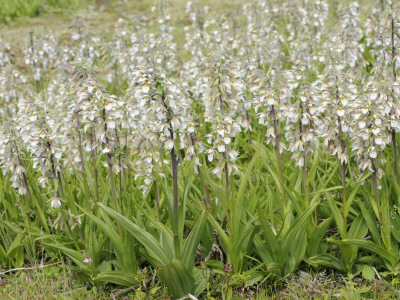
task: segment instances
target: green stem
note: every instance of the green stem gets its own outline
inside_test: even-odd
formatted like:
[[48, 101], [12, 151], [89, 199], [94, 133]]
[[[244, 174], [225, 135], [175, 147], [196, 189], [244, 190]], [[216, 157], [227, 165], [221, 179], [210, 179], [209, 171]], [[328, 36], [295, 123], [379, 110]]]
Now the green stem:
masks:
[[309, 193], [308, 178], [307, 161], [307, 157], [308, 156], [304, 155], [304, 163], [303, 170], [304, 180], [305, 198], [305, 202], [306, 210], [309, 206]]
[[95, 190], [96, 196], [96, 198], [95, 199], [97, 204], [99, 201], [99, 189], [98, 178], [98, 174], [96, 166], [96, 151], [93, 147], [94, 143], [94, 139], [93, 138], [95, 133], [94, 126], [92, 126], [91, 129], [90, 138], [91, 148], [91, 152], [92, 166], [94, 174], [95, 184], [96, 192]]
[[285, 215], [286, 211], [286, 203], [284, 189], [283, 187], [284, 181], [282, 166], [282, 163], [280, 149], [280, 141], [281, 137], [279, 134], [279, 126], [275, 111], [275, 108], [273, 104], [271, 107], [271, 112], [274, 124], [275, 142], [275, 147], [277, 160], [279, 176], [280, 180], [280, 188], [281, 192], [282, 202], [284, 213]]
[[114, 178], [112, 168], [112, 164], [111, 155], [109, 154], [107, 154], [108, 167], [109, 173], [109, 177], [111, 189], [112, 197], [114, 202], [115, 208], [116, 211], [120, 212], [120, 208], [119, 207], [117, 197], [115, 186]]
[[155, 195], [156, 204], [158, 217], [159, 222], [161, 222], [161, 213], [160, 208], [159, 199], [157, 183], [154, 179], [153, 184]]
[[[346, 165], [344, 160], [341, 164], [341, 169], [342, 189], [342, 193], [343, 213], [343, 238], [345, 239], [347, 236], [347, 216], [348, 212], [346, 207], [347, 203], [346, 192]], [[339, 138], [341, 148], [342, 156], [345, 152], [345, 149], [343, 137], [342, 126], [341, 118], [338, 115], [338, 118]]]

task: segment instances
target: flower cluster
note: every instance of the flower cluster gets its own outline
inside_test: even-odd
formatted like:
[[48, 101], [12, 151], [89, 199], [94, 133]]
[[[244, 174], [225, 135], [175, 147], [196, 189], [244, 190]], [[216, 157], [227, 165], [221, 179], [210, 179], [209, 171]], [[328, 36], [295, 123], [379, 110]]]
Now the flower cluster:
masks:
[[210, 162], [214, 160], [214, 156], [219, 161], [217, 166], [213, 171], [219, 178], [226, 163], [229, 175], [233, 169], [238, 169], [234, 163], [238, 155], [237, 151], [233, 150], [231, 146], [232, 140], [241, 130], [239, 123], [235, 120], [237, 113], [239, 102], [238, 96], [242, 93], [239, 77], [233, 66], [232, 59], [224, 54], [219, 56], [212, 56], [208, 62], [206, 74], [208, 78], [207, 85], [207, 89], [202, 96], [205, 108], [204, 118], [206, 122], [211, 123], [212, 133], [206, 135], [207, 142], [211, 147], [205, 151]]
[[[80, 18], [76, 19], [61, 43], [50, 35], [29, 34], [22, 59], [14, 55], [11, 45], [0, 42], [0, 123], [0, 159], [4, 173], [9, 175], [13, 186], [23, 195], [26, 191], [23, 162], [32, 165], [40, 186], [48, 192], [55, 192], [50, 205], [60, 208], [62, 192], [62, 172], [76, 172], [82, 176], [91, 171], [96, 176], [100, 165], [108, 169], [110, 182], [119, 182], [122, 194], [122, 173], [133, 172], [144, 195], [149, 192], [156, 178], [166, 176], [166, 163], [176, 166], [186, 161], [192, 161], [197, 171], [202, 162], [213, 166], [213, 173], [220, 178], [224, 171], [227, 178], [239, 168], [242, 148], [252, 149], [255, 137], [260, 131], [279, 154], [289, 153], [295, 165], [306, 169], [311, 154], [318, 149], [334, 155], [343, 166], [356, 162], [361, 173], [368, 170], [381, 176], [382, 151], [390, 144], [396, 153], [396, 135], [400, 130], [400, 84], [397, 77], [400, 64], [398, 46], [400, 25], [397, 11], [391, 8], [384, 13], [375, 9], [364, 19], [360, 17], [361, 9], [357, 2], [338, 3], [336, 21], [331, 27], [328, 1], [323, 0], [289, 1], [282, 4], [263, 0], [256, 3], [246, 3], [241, 9], [245, 18], [238, 18], [231, 14], [214, 15], [210, 8], [188, 1], [186, 9], [188, 21], [184, 29], [184, 40], [178, 41], [175, 36], [176, 29], [165, 1], [159, 1], [154, 10], [161, 17], [157, 19], [136, 15], [133, 21], [129, 17], [117, 20], [111, 40], [92, 33]], [[237, 140], [244, 141], [249, 145], [238, 145]], [[120, 177], [114, 181], [113, 174]], [[208, 161], [203, 161], [203, 152]]]

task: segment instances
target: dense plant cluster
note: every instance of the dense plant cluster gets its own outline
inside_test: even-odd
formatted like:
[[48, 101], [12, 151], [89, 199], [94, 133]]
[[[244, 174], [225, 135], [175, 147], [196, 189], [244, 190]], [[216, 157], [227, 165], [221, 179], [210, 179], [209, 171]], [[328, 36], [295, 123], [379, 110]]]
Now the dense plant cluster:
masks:
[[[113, 36], [96, 36], [77, 18], [67, 36], [60, 40], [51, 35], [28, 34], [23, 55], [14, 55], [12, 46], [0, 43], [0, 160], [3, 173], [0, 187], [1, 195], [0, 263], [7, 269], [40, 259], [65, 259], [72, 269], [93, 285], [115, 284], [127, 286], [138, 284], [147, 293], [154, 282], [148, 272], [153, 272], [175, 299], [188, 294], [229, 298], [236, 288], [243, 291], [255, 285], [276, 280], [304, 266], [331, 268], [353, 277], [368, 267], [391, 279], [400, 272], [400, 176], [398, 168], [398, 133], [400, 129], [400, 95], [399, 66], [400, 17], [397, 8], [388, 1], [364, 11], [357, 2], [335, 2], [324, 0], [279, 2], [261, 1], [245, 4], [236, 12], [213, 14], [211, 8], [188, 2], [186, 7], [187, 23], [183, 30], [177, 30], [166, 1], [158, 1], [151, 12], [152, 18], [118, 19]], [[211, 277], [217, 283], [214, 291], [208, 284]]]

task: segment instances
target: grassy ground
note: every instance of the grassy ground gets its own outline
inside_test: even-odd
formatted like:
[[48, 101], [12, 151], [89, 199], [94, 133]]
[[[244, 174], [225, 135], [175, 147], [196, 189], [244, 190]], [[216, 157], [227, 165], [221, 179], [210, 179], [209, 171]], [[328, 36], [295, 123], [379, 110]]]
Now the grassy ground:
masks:
[[43, 14], [37, 17], [32, 17], [22, 16], [17, 19], [12, 21], [7, 24], [0, 24], [0, 36], [5, 42], [9, 42], [17, 46], [23, 44], [27, 34], [32, 30], [39, 34], [45, 33], [52, 34], [58, 37], [62, 36], [72, 23], [76, 17], [82, 17], [87, 25], [95, 32], [101, 32], [105, 33], [110, 32], [118, 18], [125, 18], [147, 10], [151, 5], [151, 1], [139, 0], [126, 3], [121, 2], [109, 3], [98, 5], [96, 3], [90, 4], [75, 10], [57, 10], [56, 12]]
[[110, 294], [103, 291], [98, 291], [94, 289], [91, 289], [74, 279], [74, 274], [61, 267], [56, 266], [52, 266], [47, 268], [41, 269], [24, 271], [2, 278], [0, 289], [0, 295], [9, 299], [46, 299], [50, 298], [57, 299], [108, 299]]
[[[73, 272], [67, 270], [61, 266], [56, 265], [45, 268], [40, 268], [20, 271], [10, 276], [4, 276], [0, 284], [0, 299], [111, 299], [168, 299], [166, 292], [156, 286], [150, 289], [148, 295], [142, 287], [136, 286], [125, 289], [107, 285], [102, 289], [93, 288], [76, 279]], [[365, 281], [357, 277], [350, 281], [346, 281], [342, 276], [335, 274], [315, 273], [313, 274], [303, 272], [289, 277], [273, 285], [267, 285], [262, 289], [255, 289], [237, 290], [232, 299], [285, 299], [289, 300], [294, 299], [373, 299], [381, 300], [399, 299], [400, 292], [395, 289], [396, 284], [390, 285], [379, 280]], [[211, 295], [205, 299], [215, 299]]]
[[[147, 14], [151, 19], [151, 14], [150, 10], [156, 1], [146, 0], [125, 1], [119, 0], [120, 1], [108, 2], [98, 1], [89, 3], [76, 9], [62, 9], [62, 8], [44, 13], [37, 17], [21, 16], [7, 23], [0, 23], [0, 38], [15, 45], [22, 45], [28, 33], [33, 30], [40, 34], [45, 33], [52, 34], [58, 37], [62, 36], [72, 23], [76, 17], [80, 17], [84, 19], [85, 23], [93, 33], [97, 32], [106, 35], [112, 31], [116, 22], [120, 18], [133, 18], [138, 14]], [[186, 0], [171, 0], [169, 3], [174, 21], [178, 30], [189, 21], [185, 14]], [[247, 1], [241, 0], [221, 0], [217, 1], [209, 0], [202, 0], [201, 4], [212, 6], [213, 9], [224, 11], [227, 7], [238, 7]], [[180, 31], [175, 34], [179, 35]]]

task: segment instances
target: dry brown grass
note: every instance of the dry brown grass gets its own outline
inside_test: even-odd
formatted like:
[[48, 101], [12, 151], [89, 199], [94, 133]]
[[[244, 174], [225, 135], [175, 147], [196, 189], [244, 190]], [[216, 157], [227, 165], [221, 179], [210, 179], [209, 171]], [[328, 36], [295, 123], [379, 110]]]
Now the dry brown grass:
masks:
[[[27, 35], [31, 31], [41, 34], [45, 33], [54, 35], [57, 38], [64, 35], [76, 17], [80, 16], [93, 33], [100, 33], [104, 36], [113, 31], [114, 25], [119, 18], [125, 18], [132, 21], [138, 14], [144, 14], [150, 18], [152, 18], [151, 8], [156, 1], [146, 0], [121, 0], [113, 3], [106, 3], [102, 5], [90, 5], [82, 9], [73, 12], [69, 11], [53, 13], [49, 13], [36, 17], [22, 17], [8, 24], [0, 24], [0, 38], [4, 41], [16, 46], [23, 46]], [[185, 13], [185, 9], [187, 1], [181, 0], [170, 0], [168, 9], [171, 12], [172, 20], [176, 25], [178, 29], [178, 33], [189, 21]], [[199, 3], [210, 6], [210, 11], [238, 11], [239, 7], [250, 0], [200, 0]]]

